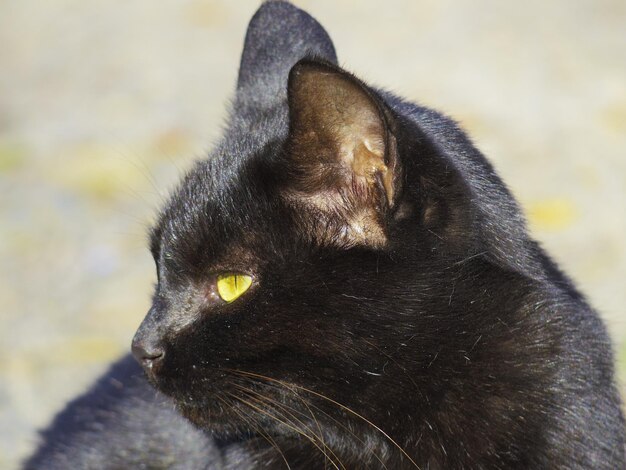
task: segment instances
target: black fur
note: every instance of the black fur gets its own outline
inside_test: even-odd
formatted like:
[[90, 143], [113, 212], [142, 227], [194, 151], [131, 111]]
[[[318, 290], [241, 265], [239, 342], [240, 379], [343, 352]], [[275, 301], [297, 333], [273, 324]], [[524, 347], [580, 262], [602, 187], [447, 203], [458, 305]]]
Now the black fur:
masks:
[[[199, 162], [172, 196], [151, 234], [159, 280], [153, 305], [135, 338], [135, 348], [149, 347], [165, 352], [159, 361], [146, 368], [154, 390], [125, 357], [86, 395], [70, 403], [43, 434], [43, 444], [24, 468], [318, 468], [508, 469], [616, 469], [626, 465], [620, 400], [614, 384], [611, 344], [600, 319], [568, 279], [528, 235], [520, 209], [491, 166], [450, 118], [371, 88], [338, 67], [329, 35], [311, 17], [286, 2], [265, 2], [249, 24], [237, 88], [226, 134], [209, 159]], [[254, 277], [253, 288], [232, 304], [206, 301], [217, 272], [247, 272]], [[363, 127], [367, 148], [359, 146], [361, 136], [346, 135], [346, 123], [356, 124], [363, 115], [372, 121]], [[337, 157], [354, 138], [358, 141], [348, 154], [364, 158], [365, 164], [346, 163]]]

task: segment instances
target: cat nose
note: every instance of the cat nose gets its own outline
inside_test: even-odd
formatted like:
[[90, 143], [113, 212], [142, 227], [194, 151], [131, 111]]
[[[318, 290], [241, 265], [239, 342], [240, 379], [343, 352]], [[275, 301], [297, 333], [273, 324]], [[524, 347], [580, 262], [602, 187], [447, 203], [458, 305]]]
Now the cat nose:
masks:
[[133, 340], [131, 348], [132, 353], [136, 359], [144, 368], [151, 369], [158, 364], [163, 361], [165, 354], [164, 348], [159, 340], [148, 338], [142, 338], [136, 336]]

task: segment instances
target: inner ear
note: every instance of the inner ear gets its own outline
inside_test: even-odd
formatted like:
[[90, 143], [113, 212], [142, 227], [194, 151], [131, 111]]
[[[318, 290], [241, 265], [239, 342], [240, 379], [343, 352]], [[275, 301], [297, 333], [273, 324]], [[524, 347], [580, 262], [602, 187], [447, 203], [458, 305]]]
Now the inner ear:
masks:
[[288, 92], [290, 117], [290, 131], [289, 136], [290, 190], [293, 197], [300, 197], [300, 203], [316, 206], [317, 215], [329, 219], [334, 225], [343, 224], [343, 229], [367, 243], [367, 236], [384, 237], [384, 218], [395, 203], [399, 178], [399, 168], [391, 114], [382, 101], [358, 79], [335, 66], [324, 62], [305, 60], [295, 65], [290, 72]]

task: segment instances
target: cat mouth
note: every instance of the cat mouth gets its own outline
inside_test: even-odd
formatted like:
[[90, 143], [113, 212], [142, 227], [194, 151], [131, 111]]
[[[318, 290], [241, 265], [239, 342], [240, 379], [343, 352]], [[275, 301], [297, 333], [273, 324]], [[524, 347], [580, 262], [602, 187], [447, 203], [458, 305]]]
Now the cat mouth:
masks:
[[207, 374], [205, 370], [196, 369], [190, 370], [183, 374], [174, 368], [175, 375], [170, 375], [172, 369], [165, 367], [157, 367], [155, 368], [145, 368], [145, 372], [149, 380], [158, 390], [172, 399], [183, 414], [188, 414], [194, 417], [200, 414], [209, 416], [213, 419], [220, 419], [226, 416], [231, 416], [233, 405], [227, 394], [227, 384], [222, 382], [223, 374]]
[[272, 394], [267, 391], [254, 388], [248, 384], [244, 386], [233, 375], [221, 370], [208, 370], [197, 368], [195, 377], [172, 377], [164, 375], [165, 369], [161, 373], [149, 372], [150, 380], [160, 391], [172, 399], [180, 413], [198, 427], [207, 431], [229, 434], [250, 432], [252, 422], [263, 427], [266, 433], [277, 426], [272, 417], [279, 410], [286, 406], [280, 395]]

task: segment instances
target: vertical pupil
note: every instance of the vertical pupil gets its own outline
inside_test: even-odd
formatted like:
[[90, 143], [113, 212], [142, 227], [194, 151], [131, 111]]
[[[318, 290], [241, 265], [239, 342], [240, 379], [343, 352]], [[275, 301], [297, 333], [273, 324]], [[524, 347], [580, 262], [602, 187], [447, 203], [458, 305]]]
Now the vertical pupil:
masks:
[[233, 301], [249, 289], [252, 283], [252, 279], [250, 276], [243, 274], [223, 274], [218, 276], [217, 281], [217, 290], [219, 295], [224, 301], [229, 302]]

